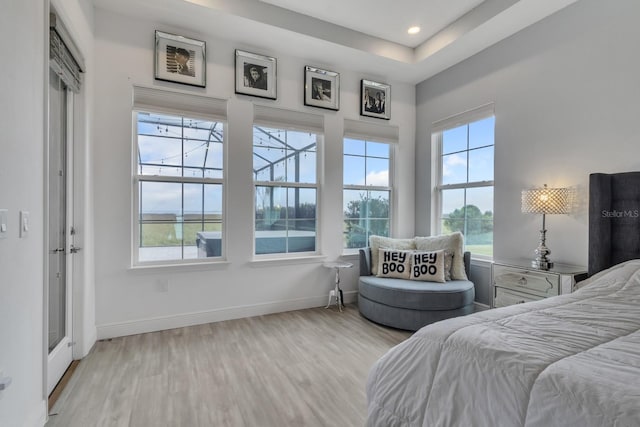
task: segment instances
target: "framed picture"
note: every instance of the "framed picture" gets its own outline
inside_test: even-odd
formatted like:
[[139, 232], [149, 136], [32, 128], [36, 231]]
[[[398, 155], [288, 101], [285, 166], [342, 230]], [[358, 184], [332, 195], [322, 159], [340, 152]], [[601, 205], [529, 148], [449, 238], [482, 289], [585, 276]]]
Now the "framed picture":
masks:
[[155, 79], [202, 87], [206, 87], [206, 59], [205, 42], [187, 38], [182, 36], [156, 31], [155, 32]]
[[331, 71], [323, 70], [308, 66], [305, 67], [304, 105], [317, 107], [335, 110], [339, 110], [340, 77], [338, 73]]
[[382, 83], [379, 83], [363, 79], [361, 82], [361, 106], [360, 113], [362, 116], [366, 116], [390, 120], [390, 85]]
[[277, 76], [277, 59], [272, 57], [236, 50], [235, 53], [235, 93], [242, 94], [271, 99], [276, 99], [277, 92], [276, 88]]

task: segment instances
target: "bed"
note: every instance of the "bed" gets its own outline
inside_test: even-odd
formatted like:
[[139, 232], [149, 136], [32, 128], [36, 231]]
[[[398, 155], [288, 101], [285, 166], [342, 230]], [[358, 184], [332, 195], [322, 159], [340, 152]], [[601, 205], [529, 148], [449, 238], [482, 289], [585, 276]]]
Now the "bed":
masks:
[[416, 332], [412, 337], [393, 348], [373, 365], [367, 382], [368, 426], [595, 426], [640, 426], [640, 258], [640, 219], [637, 214], [640, 203], [640, 171], [620, 174], [594, 174], [590, 176], [589, 277], [572, 293], [539, 301], [486, 311], [429, 325]]

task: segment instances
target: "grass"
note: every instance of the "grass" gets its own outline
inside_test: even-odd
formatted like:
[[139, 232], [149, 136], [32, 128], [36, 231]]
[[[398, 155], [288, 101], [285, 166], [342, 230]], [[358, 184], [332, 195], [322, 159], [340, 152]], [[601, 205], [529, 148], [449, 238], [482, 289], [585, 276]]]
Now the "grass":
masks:
[[[201, 231], [221, 231], [222, 227], [221, 221], [200, 223], [191, 222], [183, 223], [171, 223], [167, 222], [157, 223], [142, 223], [141, 247], [169, 247], [185, 245], [186, 246], [195, 246], [197, 233]], [[480, 255], [489, 257], [493, 256], [493, 244], [467, 244], [464, 249], [471, 252], [474, 255]], [[182, 227], [182, 236], [179, 234]], [[180, 238], [184, 236], [184, 242]]]
[[466, 246], [465, 244], [465, 250], [471, 252], [473, 256], [474, 255], [481, 255], [491, 257], [493, 256], [493, 245], [491, 244], [483, 244], [471, 245], [467, 244]]
[[184, 243], [185, 246], [192, 246], [196, 245], [196, 240], [197, 232], [204, 231], [221, 231], [222, 227], [220, 222], [212, 223], [146, 223], [142, 224], [141, 247], [163, 247], [180, 246]]

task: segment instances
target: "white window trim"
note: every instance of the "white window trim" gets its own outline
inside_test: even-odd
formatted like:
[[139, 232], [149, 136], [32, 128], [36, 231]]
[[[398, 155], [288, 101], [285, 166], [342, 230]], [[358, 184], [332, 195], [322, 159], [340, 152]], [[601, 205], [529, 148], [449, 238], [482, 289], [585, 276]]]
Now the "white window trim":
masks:
[[344, 137], [347, 138], [364, 140], [374, 142], [388, 143], [390, 144], [397, 145], [399, 140], [399, 128], [398, 126], [368, 122], [357, 120], [344, 119]]
[[[442, 227], [440, 219], [442, 212], [442, 190], [477, 188], [484, 187], [493, 187], [495, 190], [494, 180], [477, 181], [453, 184], [442, 184], [442, 136], [445, 131], [451, 129], [490, 117], [495, 116], [495, 110], [493, 102], [478, 107], [433, 123], [431, 133], [432, 161], [432, 173], [431, 180], [435, 183], [432, 187], [431, 229], [438, 235], [442, 233]], [[492, 261], [494, 257], [478, 254], [472, 254], [472, 259], [482, 261]], [[495, 151], [495, 135], [493, 147]], [[495, 213], [495, 198], [494, 200], [494, 215]], [[467, 163], [467, 171], [469, 166]]]
[[[254, 122], [252, 126], [252, 135], [255, 126], [262, 126], [274, 129], [281, 129], [285, 131], [312, 133], [317, 136], [316, 151], [316, 183], [304, 183], [272, 181], [258, 181], [252, 178], [253, 190], [253, 226], [252, 249], [252, 263], [262, 263], [285, 262], [289, 260], [300, 260], [324, 258], [321, 251], [322, 245], [322, 227], [320, 214], [321, 210], [321, 197], [323, 177], [322, 163], [324, 149], [324, 120], [323, 116], [301, 112], [255, 105], [254, 110]], [[256, 189], [258, 187], [304, 188], [316, 190], [316, 208], [315, 251], [256, 254], [256, 224], [255, 220], [256, 208]], [[252, 157], [253, 155], [253, 140], [252, 142]]]
[[[162, 267], [202, 266], [218, 264], [227, 264], [226, 255], [227, 229], [226, 225], [227, 215], [226, 209], [227, 203], [227, 175], [226, 171], [228, 150], [228, 136], [226, 114], [226, 101], [218, 99], [174, 91], [161, 90], [139, 86], [134, 86], [133, 90], [131, 152], [132, 187], [131, 192], [132, 213], [130, 228], [132, 237], [131, 242], [130, 268], [135, 270]], [[222, 217], [221, 226], [222, 236], [220, 257], [150, 261], [139, 261], [139, 247], [140, 243], [139, 232], [139, 185], [141, 181], [148, 182], [195, 183], [222, 185]], [[170, 115], [223, 123], [223, 178], [203, 178], [139, 175], [138, 171], [137, 152], [138, 147], [137, 114], [143, 112]]]
[[483, 119], [495, 115], [494, 103], [489, 103], [458, 114], [453, 115], [441, 120], [434, 122], [431, 127], [431, 135], [440, 132]]

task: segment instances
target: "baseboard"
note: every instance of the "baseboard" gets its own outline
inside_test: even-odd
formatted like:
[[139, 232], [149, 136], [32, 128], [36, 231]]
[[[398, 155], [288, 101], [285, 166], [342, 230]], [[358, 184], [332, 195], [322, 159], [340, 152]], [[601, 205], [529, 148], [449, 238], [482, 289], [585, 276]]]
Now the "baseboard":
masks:
[[480, 311], [489, 310], [490, 308], [490, 306], [485, 304], [474, 301], [474, 304], [473, 302], [476, 311]]
[[25, 421], [25, 426], [42, 427], [46, 424], [47, 420], [47, 401], [43, 399], [40, 405], [39, 403], [33, 412], [34, 413], [30, 413], [28, 417]]
[[[325, 306], [329, 295], [318, 296], [250, 305], [230, 307], [212, 310], [128, 321], [101, 325], [97, 325], [97, 336], [98, 340], [183, 327], [235, 319], [317, 307]], [[351, 303], [357, 301], [357, 291], [344, 291], [344, 297], [345, 303]]]
[[76, 344], [73, 349], [73, 356], [74, 360], [78, 360], [83, 358], [88, 355], [97, 340], [97, 328], [93, 325], [86, 336], [76, 338]]

